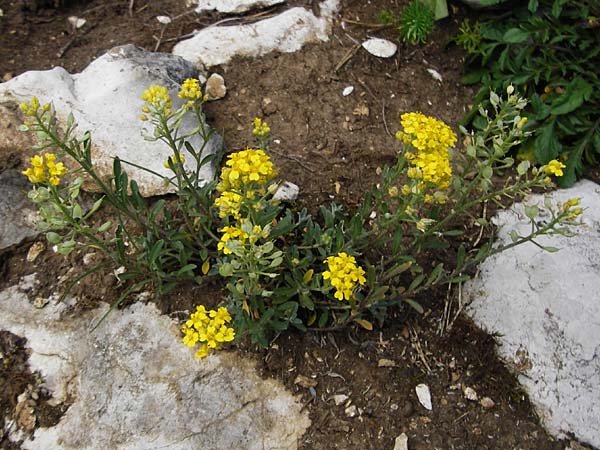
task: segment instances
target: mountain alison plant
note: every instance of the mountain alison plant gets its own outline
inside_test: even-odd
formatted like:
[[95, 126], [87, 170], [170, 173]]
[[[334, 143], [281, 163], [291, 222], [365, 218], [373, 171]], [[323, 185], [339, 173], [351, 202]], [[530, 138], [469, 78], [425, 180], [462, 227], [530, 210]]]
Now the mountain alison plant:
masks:
[[[538, 168], [523, 160], [501, 186], [492, 182], [495, 174], [516, 164], [506, 153], [529, 136], [522, 113], [528, 103], [509, 85], [505, 95], [490, 94], [491, 110], [478, 109], [485, 124], [479, 131], [464, 132], [465, 149], [454, 149], [458, 138], [447, 124], [421, 113], [409, 112], [400, 115], [401, 130], [395, 135], [401, 148], [394, 165], [383, 168], [381, 182], [366, 193], [361, 204], [352, 211], [339, 204], [322, 205], [314, 217], [305, 209], [297, 210], [278, 200], [279, 174], [269, 155], [270, 126], [260, 117], [252, 122], [256, 145], [228, 154], [217, 179], [209, 183], [199, 182], [197, 169], [189, 169], [182, 163], [191, 158], [200, 166], [216, 158], [188, 145], [189, 135], [179, 133], [182, 116], [192, 113], [201, 125], [193, 132], [207, 138], [202, 109], [204, 98], [198, 80], [186, 80], [176, 98], [160, 86], [152, 86], [144, 93], [141, 119], [153, 125], [155, 131], [148, 139], [162, 140], [172, 153], [164, 162], [173, 175], [164, 179], [178, 188], [174, 202], [141, 199], [135, 180], [129, 180], [123, 166], [131, 163], [115, 159], [112, 179], [105, 181], [96, 174], [90, 152], [91, 134], [75, 135], [72, 115], [64, 131], [60, 131], [53, 108], [34, 99], [21, 107], [27, 118], [23, 128], [35, 133], [40, 140], [24, 174], [33, 184], [29, 196], [40, 207], [40, 227], [57, 251], [65, 255], [75, 250], [90, 248], [104, 252], [107, 260], [76, 279], [108, 266], [117, 270], [123, 293], [111, 309], [140, 289], [154, 289], [155, 295], [166, 295], [178, 282], [204, 283], [207, 277], [220, 277], [224, 284], [222, 301], [213, 310], [200, 303], [181, 326], [182, 343], [193, 349], [199, 359], [242, 338], [264, 347], [287, 328], [321, 331], [356, 325], [369, 330], [383, 326], [391, 310], [402, 310], [407, 306], [424, 311], [416, 299], [436, 285], [465, 282], [468, 270], [495, 253], [529, 242], [538, 246], [537, 237], [556, 233], [569, 235], [583, 211], [577, 198], [560, 204], [529, 205], [525, 210], [532, 227], [528, 235], [511, 234], [512, 242], [494, 247], [492, 226], [486, 215], [488, 202], [502, 206], [516, 197], [548, 187], [564, 174], [565, 164], [555, 159]], [[85, 208], [79, 197], [84, 175], [103, 193], [91, 208]], [[491, 237], [477, 248], [469, 248], [464, 237], [464, 223], [472, 223]], [[102, 206], [113, 219], [98, 226], [94, 221], [93, 214]], [[457, 248], [450, 264], [439, 253], [439, 249]]]

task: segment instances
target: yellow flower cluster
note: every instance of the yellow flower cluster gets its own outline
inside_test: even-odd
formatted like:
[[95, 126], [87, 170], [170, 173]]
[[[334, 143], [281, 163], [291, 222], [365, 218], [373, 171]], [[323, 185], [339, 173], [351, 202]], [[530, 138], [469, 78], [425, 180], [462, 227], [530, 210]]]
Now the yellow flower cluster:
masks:
[[268, 230], [258, 225], [254, 225], [251, 231], [247, 232], [240, 227], [230, 226], [226, 226], [219, 230], [223, 233], [219, 242], [217, 245], [218, 250], [223, 252], [223, 254], [230, 254], [233, 252], [228, 248], [227, 243], [231, 241], [237, 241], [242, 245], [247, 241], [254, 243], [261, 237], [265, 238], [268, 237]]
[[[169, 160], [172, 166], [174, 167], [178, 166], [177, 165], [177, 156], [174, 154], [164, 161], [163, 166], [168, 169], [169, 167], [170, 169]], [[179, 156], [179, 164], [183, 165], [185, 161], [185, 157], [184, 155], [180, 153]]]
[[361, 267], [356, 265], [356, 261], [354, 257], [346, 254], [345, 252], [341, 252], [336, 256], [330, 256], [325, 260], [329, 269], [323, 272], [323, 279], [329, 280], [331, 284], [336, 290], [334, 297], [341, 301], [345, 299], [350, 300], [357, 283], [363, 285], [366, 281], [364, 276], [365, 272]]
[[570, 199], [562, 205], [562, 211], [568, 213], [566, 217], [567, 220], [574, 220], [583, 213], [583, 208], [579, 207], [581, 199], [577, 198]]
[[184, 81], [180, 90], [178, 94], [178, 97], [185, 100], [189, 100], [194, 101], [202, 98], [202, 94], [198, 79], [190, 78]]
[[202, 358], [208, 356], [210, 349], [219, 350], [223, 343], [234, 341], [235, 336], [235, 332], [233, 328], [225, 325], [231, 321], [231, 317], [226, 307], [221, 307], [216, 310], [207, 311], [203, 305], [199, 305], [183, 326], [181, 330], [184, 336], [182, 341], [186, 346], [193, 348], [197, 343], [201, 343], [195, 355], [195, 357]]
[[416, 150], [416, 154], [407, 152], [406, 156], [412, 165], [407, 174], [410, 178], [419, 179], [433, 184], [442, 189], [447, 189], [452, 173], [450, 162], [449, 149], [458, 141], [452, 130], [444, 123], [434, 118], [426, 116], [420, 113], [406, 113], [401, 116], [401, 124], [404, 131], [396, 133], [396, 137], [406, 145], [410, 145]]
[[234, 219], [239, 220], [240, 218], [240, 210], [242, 202], [243, 196], [235, 192], [229, 191], [224, 191], [220, 196], [216, 198], [214, 202], [215, 206], [219, 208], [219, 218], [225, 218], [231, 215]]
[[36, 155], [29, 160], [32, 167], [28, 168], [21, 173], [26, 176], [27, 176], [30, 182], [35, 184], [47, 181], [54, 186], [58, 186], [60, 182], [60, 177], [64, 176], [68, 171], [62, 162], [56, 163], [56, 155], [52, 153], [45, 153], [44, 156]]
[[260, 137], [264, 137], [270, 134], [271, 130], [266, 122], [261, 120], [260, 118], [255, 118], [253, 122], [253, 127], [252, 134], [255, 136]]
[[[240, 208], [244, 198], [250, 199], [255, 198], [257, 192], [265, 194], [265, 191], [258, 186], [264, 185], [273, 179], [277, 174], [269, 157], [263, 150], [253, 149], [249, 149], [231, 154], [221, 172], [220, 179], [217, 189], [222, 194], [215, 200], [215, 204], [219, 209], [219, 215], [222, 219], [228, 216], [232, 216], [236, 219], [240, 219]], [[259, 189], [246, 189], [253, 186]]]
[[566, 168], [566, 166], [557, 160], [551, 160], [544, 168], [545, 173], [549, 175], [553, 175], [559, 177], [563, 176], [564, 173], [563, 173], [562, 169]]
[[[168, 90], [165, 86], [153, 85], [146, 89], [143, 93], [141, 98], [151, 106], [157, 110], [162, 111], [168, 115], [171, 113], [172, 101], [169, 95]], [[147, 113], [151, 111], [145, 106], [143, 109], [143, 112]]]
[[228, 155], [226, 164], [221, 173], [221, 179], [220, 186], [222, 190], [240, 189], [242, 185], [247, 186], [251, 183], [263, 185], [273, 179], [277, 174], [269, 157], [263, 150], [255, 149], [248, 149]]

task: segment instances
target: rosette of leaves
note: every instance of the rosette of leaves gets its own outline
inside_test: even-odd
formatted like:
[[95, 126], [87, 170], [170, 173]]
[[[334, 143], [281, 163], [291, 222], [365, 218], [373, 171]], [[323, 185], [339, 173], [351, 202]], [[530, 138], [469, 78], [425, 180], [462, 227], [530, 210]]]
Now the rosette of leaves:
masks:
[[402, 40], [412, 44], [425, 43], [426, 38], [433, 28], [434, 20], [434, 12], [429, 6], [422, 3], [417, 0], [413, 0], [402, 12], [399, 23], [398, 29]]

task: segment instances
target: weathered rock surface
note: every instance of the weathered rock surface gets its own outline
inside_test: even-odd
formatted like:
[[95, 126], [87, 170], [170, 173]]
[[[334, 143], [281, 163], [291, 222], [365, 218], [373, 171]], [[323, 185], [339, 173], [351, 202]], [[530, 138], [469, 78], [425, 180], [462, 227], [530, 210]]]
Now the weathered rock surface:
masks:
[[189, 2], [190, 5], [196, 4], [198, 5], [195, 11], [199, 13], [206, 11], [216, 10], [222, 13], [242, 13], [254, 9], [264, 8], [283, 3], [286, 1], [284, 0], [194, 0]]
[[[81, 73], [72, 75], [61, 68], [44, 71], [29, 71], [0, 85], [0, 103], [21, 103], [36, 95], [42, 103], [53, 102], [59, 118], [64, 121], [72, 111], [81, 131], [91, 130], [93, 144], [92, 155], [98, 171], [104, 178], [112, 175], [112, 161], [115, 156], [166, 176], [171, 175], [168, 169], [163, 167], [163, 163], [172, 152], [167, 145], [159, 141], [152, 142], [144, 139], [143, 134], [151, 134], [150, 126], [140, 121], [139, 116], [143, 103], [140, 96], [152, 83], [168, 86], [176, 106], [178, 101], [176, 93], [184, 79], [198, 76], [198, 70], [187, 61], [173, 55], [147, 52], [130, 45], [116, 47], [94, 61]], [[158, 195], [173, 192], [173, 186], [166, 185], [162, 179], [135, 167], [123, 165], [130, 177], [137, 180], [143, 196]], [[214, 168], [207, 165], [201, 169], [201, 177], [208, 180], [214, 177]], [[190, 131], [197, 125], [190, 115], [182, 124], [182, 131]], [[213, 140], [205, 145], [205, 152], [213, 152], [219, 144], [218, 136], [214, 135]], [[198, 150], [203, 144], [198, 136], [189, 142]], [[186, 167], [194, 169], [192, 158], [186, 158]]]
[[23, 175], [12, 169], [0, 173], [0, 250], [10, 247], [19, 243], [28, 237], [34, 236], [39, 233], [35, 230], [34, 222], [37, 215], [35, 207], [28, 199], [26, 193], [29, 187], [29, 183]]
[[41, 372], [56, 400], [61, 402], [68, 396], [74, 401], [56, 427], [36, 429], [33, 440], [24, 441], [23, 448], [33, 450], [103, 450], [107, 449], [134, 450], [152, 449], [185, 450], [193, 449], [292, 450], [297, 448], [296, 443], [310, 423], [306, 413], [299, 412], [301, 407], [279, 382], [261, 379], [256, 373], [253, 364], [233, 353], [223, 352], [200, 361], [195, 359], [191, 350], [181, 344], [177, 324], [170, 318], [161, 314], [154, 306], [137, 303], [126, 309], [113, 312], [95, 331], [90, 330], [109, 306], [73, 317], [68, 314], [68, 307], [52, 298], [43, 310], [35, 309], [17, 285], [0, 292], [0, 328], [27, 338], [31, 353], [29, 362], [32, 370]]
[[173, 53], [184, 58], [200, 67], [211, 67], [229, 62], [234, 56], [255, 57], [263, 55], [275, 50], [285, 53], [290, 53], [298, 50], [305, 44], [311, 42], [327, 41], [330, 33], [332, 19], [339, 7], [339, 0], [325, 0], [320, 4], [321, 16], [317, 17], [310, 11], [300, 7], [292, 8], [278, 15], [252, 24], [233, 26], [216, 26], [203, 29], [190, 39], [179, 42], [173, 49]]
[[[600, 186], [590, 181], [582, 181], [570, 189], [555, 191], [550, 198], [561, 201], [580, 196], [582, 206], [587, 208], [582, 216], [586, 226], [578, 229], [575, 237], [553, 236], [538, 240], [543, 245], [562, 248], [558, 253], [547, 253], [532, 244], [522, 245], [488, 259], [482, 264], [480, 276], [467, 287], [472, 302], [466, 311], [482, 328], [499, 336], [499, 354], [520, 373], [519, 380], [525, 386], [545, 425], [554, 435], [572, 433], [579, 439], [600, 447], [600, 201]], [[523, 235], [528, 232], [529, 226], [520, 203], [510, 210], [501, 212], [496, 219], [500, 227], [498, 239], [502, 242], [510, 242], [509, 232], [514, 229]], [[527, 202], [542, 204], [541, 196], [534, 196]]]

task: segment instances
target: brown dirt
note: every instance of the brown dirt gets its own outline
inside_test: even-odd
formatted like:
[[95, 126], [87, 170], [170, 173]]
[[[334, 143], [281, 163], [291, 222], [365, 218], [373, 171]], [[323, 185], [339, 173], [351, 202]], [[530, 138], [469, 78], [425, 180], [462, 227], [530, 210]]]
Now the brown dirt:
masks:
[[[404, 431], [410, 438], [410, 449], [501, 449], [560, 450], [566, 445], [555, 441], [540, 427], [527, 399], [512, 376], [496, 357], [494, 340], [460, 316], [451, 328], [439, 331], [446, 292], [437, 291], [430, 298], [428, 311], [422, 316], [408, 310], [397, 311], [385, 329], [371, 332], [353, 329], [329, 334], [284, 333], [267, 351], [239, 348], [257, 360], [263, 375], [276, 378], [301, 395], [313, 422], [300, 444], [300, 449], [393, 449], [395, 437]], [[311, 206], [332, 200], [356, 205], [367, 188], [378, 180], [377, 168], [393, 162], [399, 146], [394, 138], [400, 113], [417, 110], [441, 119], [455, 127], [467, 108], [474, 91], [458, 84], [463, 54], [448, 42], [467, 11], [456, 6], [450, 19], [438, 23], [426, 46], [400, 45], [398, 55], [388, 60], [377, 59], [358, 48], [344, 65], [340, 64], [358, 41], [369, 35], [397, 39], [394, 29], [373, 27], [378, 10], [387, 8], [397, 12], [406, 1], [384, 0], [345, 0], [341, 17], [353, 22], [337, 22], [331, 41], [288, 55], [272, 54], [256, 60], [240, 60], [213, 70], [225, 76], [228, 97], [206, 106], [209, 122], [223, 132], [229, 149], [243, 148], [250, 143], [250, 123], [255, 116], [267, 118], [273, 132], [272, 154], [281, 174], [301, 187], [299, 203]], [[0, 75], [15, 76], [27, 70], [47, 69], [59, 65], [74, 73], [83, 69], [89, 62], [115, 45], [133, 43], [153, 51], [162, 32], [160, 51], [169, 51], [177, 38], [222, 18], [216, 14], [197, 17], [178, 0], [137, 0], [130, 16], [127, 1], [107, 2], [97, 1], [66, 2], [66, 7], [32, 7], [36, 2], [0, 1], [5, 16], [0, 19]], [[25, 274], [37, 272], [43, 295], [64, 289], [66, 281], [83, 270], [82, 254], [73, 253], [67, 260], [47, 250], [32, 264], [24, 262], [31, 241], [0, 255], [0, 288], [13, 284]], [[4, 417], [13, 415], [17, 397], [28, 385], [39, 386], [40, 378], [28, 371], [25, 341], [3, 332], [0, 337], [2, 355], [0, 371], [0, 411]], [[80, 306], [93, 307], [99, 300], [112, 301], [119, 296], [112, 273], [100, 273], [76, 286], [76, 293], [84, 299]], [[192, 309], [198, 293], [207, 296], [206, 287], [183, 286], [157, 303], [166, 314]], [[413, 388], [420, 383], [429, 385], [433, 398], [433, 412], [419, 405]], [[490, 397], [496, 403], [491, 409], [465, 398], [460, 386], [473, 388], [480, 397]], [[56, 421], [56, 412], [38, 408], [38, 425], [49, 426]], [[81, 31], [71, 30], [66, 18], [73, 14], [89, 21]], [[179, 17], [163, 30], [155, 18], [158, 14]], [[294, 382], [299, 374], [312, 379], [313, 388], [302, 387]], [[426, 69], [435, 69], [444, 77], [441, 84], [432, 79]], [[349, 400], [337, 406], [332, 397], [337, 394], [347, 395]], [[219, 286], [209, 286], [209, 295], [218, 301]], [[352, 85], [356, 90], [344, 98], [342, 88]], [[13, 155], [0, 154], [0, 162], [12, 161]], [[3, 436], [0, 442], [1, 448], [13, 448]], [[378, 367], [384, 359], [390, 367]], [[348, 416], [354, 405], [356, 416]]]

